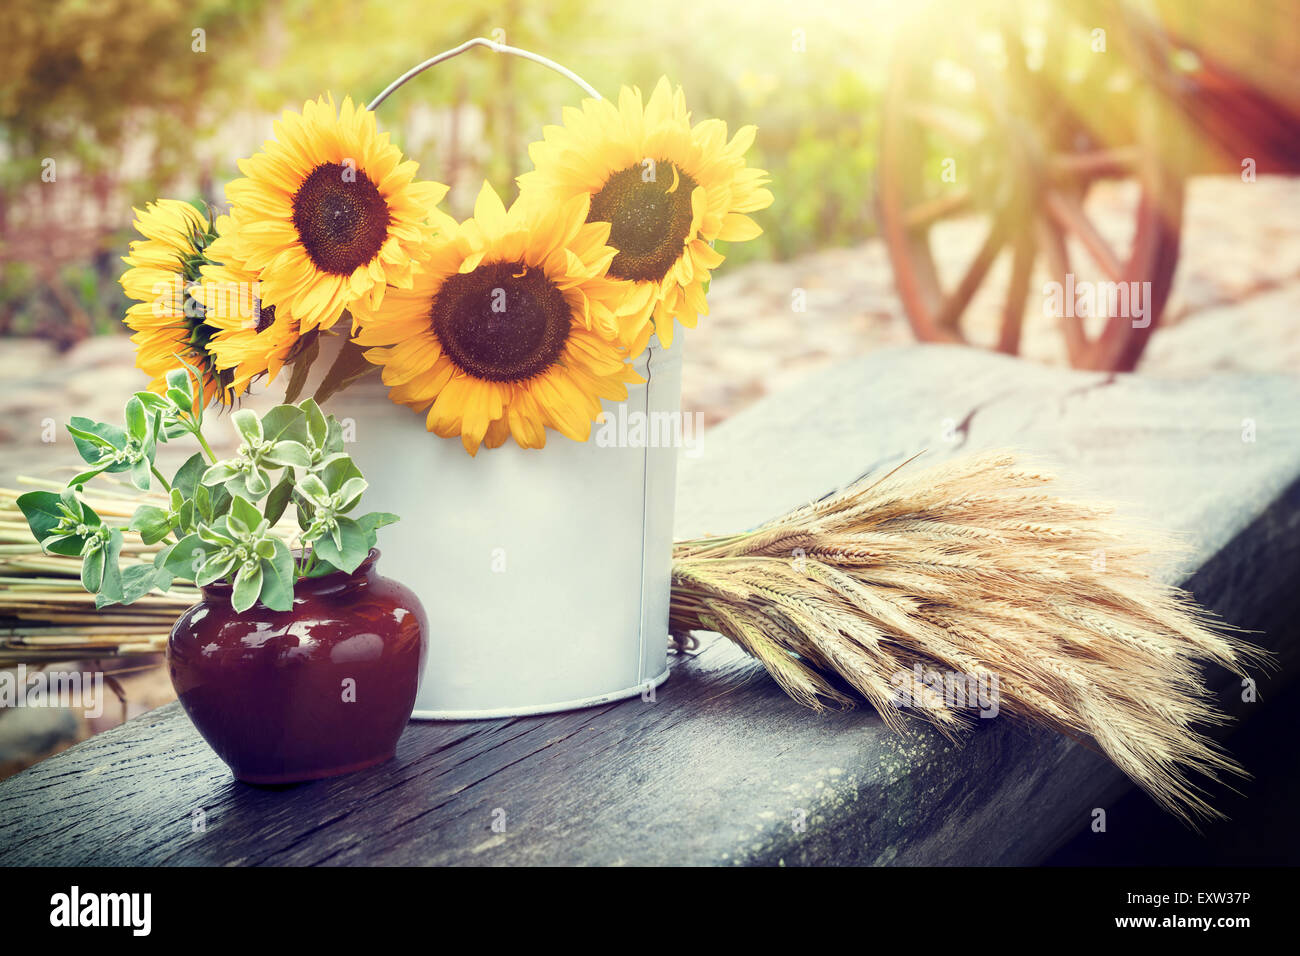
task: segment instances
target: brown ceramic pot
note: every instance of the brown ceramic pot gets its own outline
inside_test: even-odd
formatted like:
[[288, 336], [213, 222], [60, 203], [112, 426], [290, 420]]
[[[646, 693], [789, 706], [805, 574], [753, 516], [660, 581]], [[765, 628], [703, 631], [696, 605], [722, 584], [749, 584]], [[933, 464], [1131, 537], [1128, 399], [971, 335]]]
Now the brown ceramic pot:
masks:
[[229, 585], [204, 587], [202, 600], [180, 616], [169, 637], [168, 656], [170, 675], [180, 702], [203, 737], [241, 781], [259, 784], [279, 784], [327, 777], [359, 770], [393, 757], [397, 741], [412, 712], [427, 647], [427, 620], [420, 602], [408, 588], [378, 574], [375, 567], [379, 552], [374, 550], [352, 575], [340, 573], [296, 582], [292, 611], [275, 612], [258, 603], [242, 614], [231, 608]]

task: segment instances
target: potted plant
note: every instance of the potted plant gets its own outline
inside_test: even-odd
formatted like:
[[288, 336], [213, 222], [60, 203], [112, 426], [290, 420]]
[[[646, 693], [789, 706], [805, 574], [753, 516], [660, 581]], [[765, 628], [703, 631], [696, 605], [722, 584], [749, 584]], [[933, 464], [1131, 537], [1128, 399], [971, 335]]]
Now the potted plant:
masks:
[[[87, 468], [72, 478], [63, 492], [33, 491], [17, 498], [33, 534], [47, 552], [82, 557], [82, 583], [100, 606], [132, 603], [155, 589], [166, 591], [179, 579], [199, 586], [202, 599], [178, 618], [168, 641], [168, 666], [180, 702], [204, 738], [242, 781], [261, 784], [284, 783], [345, 773], [389, 759], [412, 710], [427, 649], [425, 612], [413, 592], [377, 573], [377, 530], [397, 516], [375, 512], [353, 515], [368, 484], [345, 449], [340, 424], [311, 401], [274, 406], [262, 416], [243, 408], [229, 417], [241, 440], [236, 457], [218, 461], [203, 433], [204, 403], [194, 390], [198, 370], [185, 365], [166, 374], [162, 392], [139, 391], [125, 405], [123, 426], [74, 417], [67, 427]], [[111, 527], [79, 496], [80, 487], [100, 473], [125, 473], [140, 491], [160, 485], [167, 504], [141, 504], [125, 527]], [[167, 480], [156, 466], [157, 445], [189, 436], [201, 447]], [[145, 545], [163, 544], [151, 563], [123, 557], [125, 534], [137, 535]]]

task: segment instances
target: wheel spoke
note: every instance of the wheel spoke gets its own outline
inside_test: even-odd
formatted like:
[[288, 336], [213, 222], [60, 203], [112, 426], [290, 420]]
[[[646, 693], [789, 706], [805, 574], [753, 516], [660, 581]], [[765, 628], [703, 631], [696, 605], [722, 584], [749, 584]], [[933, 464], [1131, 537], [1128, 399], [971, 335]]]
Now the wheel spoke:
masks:
[[951, 295], [946, 298], [935, 319], [935, 324], [942, 329], [955, 329], [962, 313], [983, 281], [987, 273], [1006, 241], [1008, 229], [1008, 221], [1006, 215], [999, 215], [975, 258]]
[[1029, 291], [1032, 271], [1036, 250], [1033, 229], [1027, 226], [1017, 238], [1014, 247], [1012, 273], [1004, 306], [998, 350], [1007, 354], [1018, 354], [1024, 311]]
[[[1050, 275], [1063, 284], [1070, 269], [1069, 256], [1064, 235], [1057, 225], [1045, 217], [1038, 221], [1040, 241], [1043, 245]], [[1059, 318], [1066, 342], [1067, 354], [1072, 367], [1080, 368], [1085, 359], [1089, 346], [1082, 320], [1072, 309], [1064, 309]]]
[[1048, 213], [1060, 227], [1074, 234], [1083, 244], [1093, 259], [1110, 280], [1118, 282], [1122, 280], [1124, 270], [1120, 260], [1089, 218], [1079, 201], [1053, 189], [1045, 195], [1045, 203]]
[[937, 221], [969, 211], [972, 207], [972, 196], [969, 188], [961, 187], [934, 198], [923, 201], [907, 210], [904, 214], [905, 226], [910, 230], [920, 230], [927, 229]]

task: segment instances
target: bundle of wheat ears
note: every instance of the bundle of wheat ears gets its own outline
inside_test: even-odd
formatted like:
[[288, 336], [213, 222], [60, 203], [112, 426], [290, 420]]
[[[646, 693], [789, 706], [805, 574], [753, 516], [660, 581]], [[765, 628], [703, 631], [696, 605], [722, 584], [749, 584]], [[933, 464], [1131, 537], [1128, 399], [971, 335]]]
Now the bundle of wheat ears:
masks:
[[[1264, 653], [1234, 637], [1181, 591], [1152, 578], [1150, 561], [1168, 558], [1169, 542], [1119, 520], [1109, 507], [1067, 499], [1047, 490], [1054, 478], [1019, 463], [1011, 452], [977, 454], [927, 469], [906, 463], [878, 480], [868, 479], [744, 534], [680, 542], [675, 546], [670, 627], [681, 646], [693, 631], [718, 631], [756, 658], [793, 699], [810, 707], [850, 706], [860, 693], [897, 732], [906, 729], [906, 712], [920, 715], [951, 736], [974, 719], [968, 698], [934, 690], [930, 675], [962, 675], [971, 686], [996, 689], [997, 708], [1094, 745], [1168, 810], [1190, 823], [1219, 816], [1194, 778], [1246, 773], [1198, 728], [1224, 722], [1202, 680], [1200, 665], [1211, 661], [1244, 676], [1246, 666], [1265, 663]], [[12, 501], [16, 492], [0, 489], [0, 615], [16, 623], [0, 629], [0, 664], [161, 651], [172, 621], [195, 595], [183, 591], [97, 612], [80, 585], [78, 559], [42, 555]], [[144, 497], [129, 487], [109, 485], [92, 504], [103, 514], [128, 515]], [[123, 558], [149, 561], [154, 550], [135, 544]]]
[[998, 708], [1094, 745], [1165, 808], [1190, 824], [1222, 816], [1206, 800], [1196, 774], [1214, 780], [1246, 772], [1197, 728], [1225, 722], [1202, 680], [1200, 665], [1211, 661], [1245, 677], [1245, 666], [1264, 663], [1264, 653], [1234, 637], [1182, 592], [1151, 577], [1151, 562], [1168, 556], [1169, 542], [1117, 519], [1109, 507], [1063, 498], [1047, 490], [1054, 477], [1020, 464], [1012, 453], [993, 451], [925, 469], [907, 464], [877, 480], [868, 479], [744, 534], [680, 542], [675, 547], [670, 628], [681, 644], [695, 630], [720, 632], [758, 660], [793, 699], [813, 708], [851, 705], [848, 689], [867, 699], [896, 732], [906, 728], [901, 702], [951, 737], [976, 715], [968, 697], [939, 690], [934, 675], [961, 675], [970, 685], [996, 689]]

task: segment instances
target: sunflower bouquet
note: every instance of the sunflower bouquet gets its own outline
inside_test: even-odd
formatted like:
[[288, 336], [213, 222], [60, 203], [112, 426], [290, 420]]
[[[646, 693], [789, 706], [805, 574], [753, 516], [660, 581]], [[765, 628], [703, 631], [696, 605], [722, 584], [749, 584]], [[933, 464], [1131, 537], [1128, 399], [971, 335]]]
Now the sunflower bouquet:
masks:
[[675, 320], [690, 328], [707, 309], [705, 287], [724, 257], [714, 243], [750, 240], [762, 231], [749, 215], [772, 203], [765, 172], [745, 164], [756, 131], [749, 125], [728, 138], [726, 124], [716, 118], [692, 124], [683, 93], [664, 78], [646, 100], [636, 88], [622, 88], [616, 103], [594, 97], [571, 109], [528, 150], [536, 167], [519, 178], [519, 194], [508, 204], [485, 182], [469, 219], [458, 223], [438, 207], [448, 187], [416, 178], [418, 167], [379, 131], [374, 110], [326, 96], [284, 114], [259, 152], [238, 162], [242, 176], [225, 187], [230, 212], [213, 216], [180, 201], [163, 199], [137, 212], [136, 227], [144, 238], [133, 243], [121, 284], [135, 303], [127, 312], [139, 365], [163, 391], [166, 373], [187, 364], [199, 370], [194, 392], [204, 403], [234, 404], [259, 378], [271, 382], [289, 368], [288, 401], [298, 397], [313, 363], [322, 360], [321, 336], [339, 336], [345, 343], [315, 391], [318, 401], [378, 368], [391, 400], [425, 416], [426, 429], [441, 437], [459, 437], [469, 454], [513, 440], [524, 448], [542, 448], [549, 430], [585, 442], [605, 400], [624, 400], [628, 384], [641, 381], [632, 364], [654, 337], [670, 348]]

